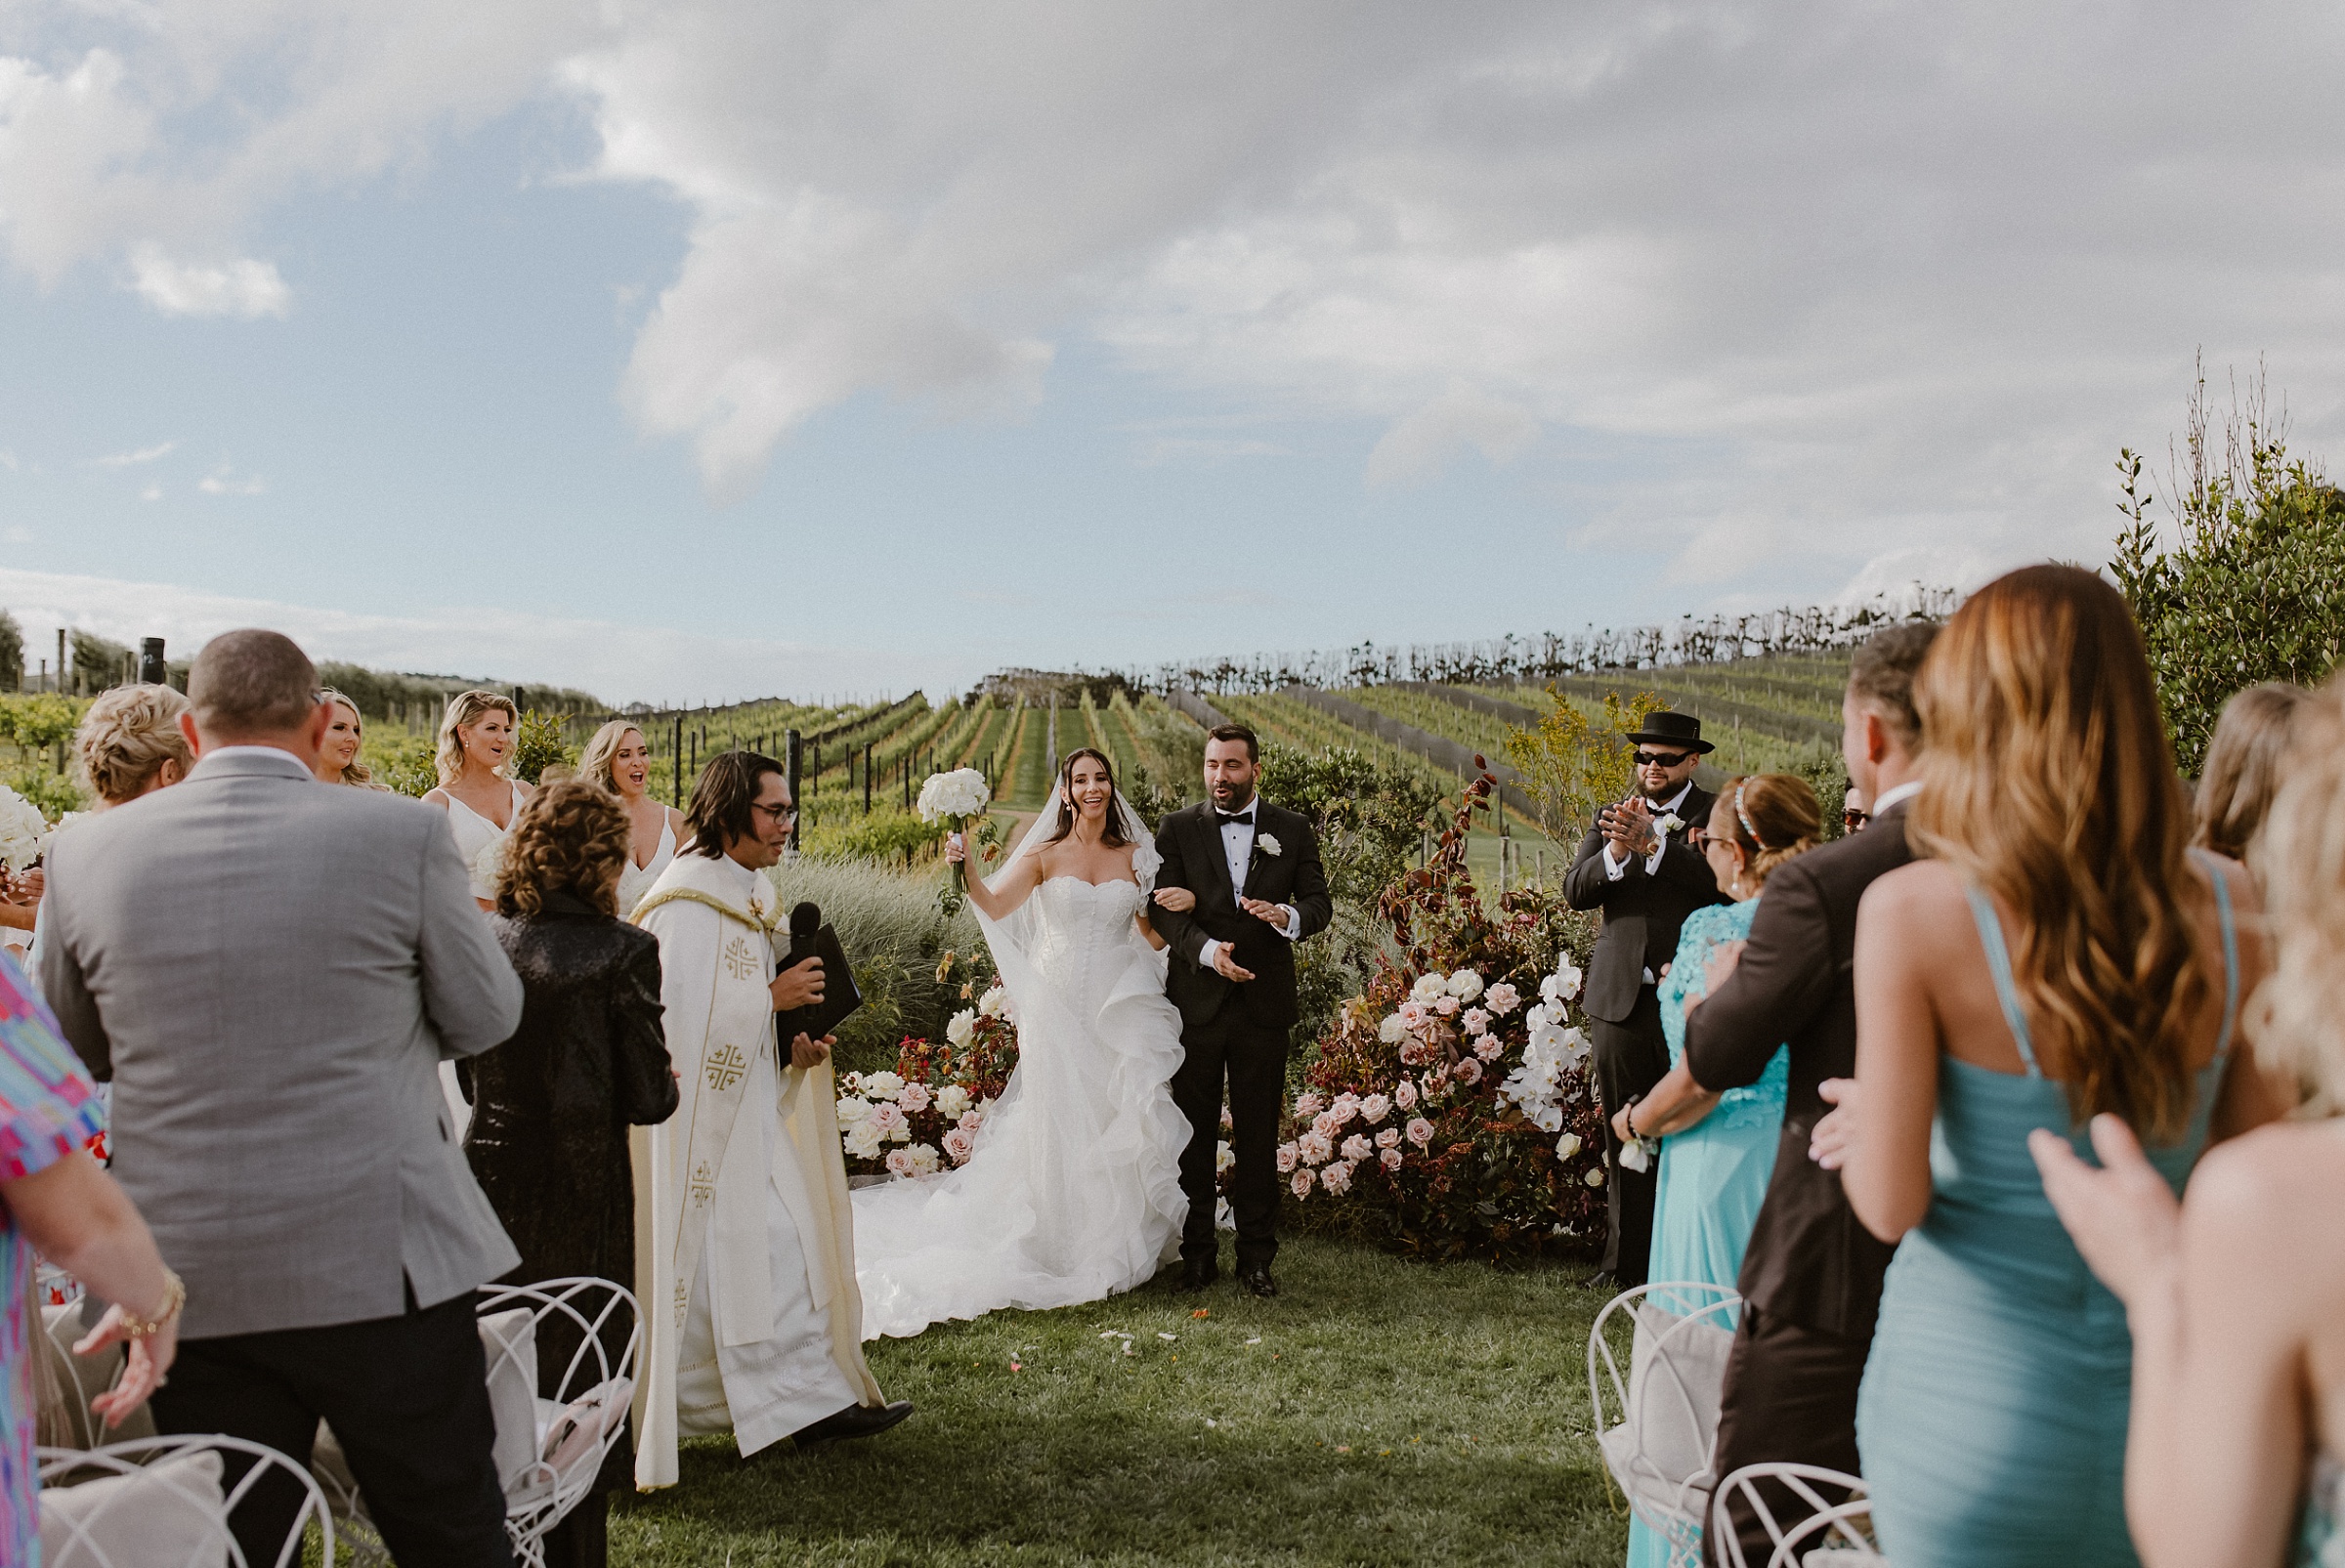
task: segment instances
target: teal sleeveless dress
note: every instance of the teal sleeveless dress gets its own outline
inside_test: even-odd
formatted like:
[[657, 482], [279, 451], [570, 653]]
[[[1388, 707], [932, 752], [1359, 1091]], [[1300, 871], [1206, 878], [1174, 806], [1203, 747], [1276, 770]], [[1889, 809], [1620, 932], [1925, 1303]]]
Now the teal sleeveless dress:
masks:
[[[1858, 1403], [1857, 1439], [1883, 1554], [1899, 1568], [2136, 1568], [2121, 1497], [2129, 1403], [2131, 1342], [2122, 1306], [2090, 1273], [2044, 1194], [2025, 1137], [2038, 1126], [2067, 1135], [2086, 1161], [2097, 1163], [2083, 1132], [2072, 1127], [2064, 1085], [2043, 1077], [2033, 1052], [1996, 911], [1985, 894], [1972, 889], [1970, 903], [2025, 1074], [2011, 1076], [1942, 1056], [1931, 1151], [1933, 1197], [1925, 1221], [1902, 1241], [1890, 1267]], [[2214, 875], [2226, 971], [2226, 999], [2216, 1053], [2196, 1077], [2194, 1110], [2182, 1140], [2147, 1155], [2178, 1194], [2203, 1148], [2228, 1060], [2238, 1001], [2237, 936], [2227, 881]]]
[[[1657, 1174], [1656, 1213], [1648, 1279], [1654, 1282], [1691, 1282], [1734, 1287], [1757, 1215], [1771, 1177], [1785, 1113], [1788, 1080], [1788, 1045], [1779, 1048], [1756, 1083], [1727, 1091], [1704, 1121], [1663, 1139]], [[1747, 938], [1760, 902], [1754, 899], [1694, 911], [1682, 928], [1680, 947], [1657, 996], [1673, 1068], [1684, 1054], [1686, 999], [1703, 993], [1709, 960], [1717, 946]], [[1669, 1561], [1668, 1542], [1632, 1517], [1628, 1568], [1664, 1568]], [[1672, 1312], [1691, 1311], [1715, 1299], [1706, 1293], [1680, 1302], [1657, 1291], [1657, 1304]]]

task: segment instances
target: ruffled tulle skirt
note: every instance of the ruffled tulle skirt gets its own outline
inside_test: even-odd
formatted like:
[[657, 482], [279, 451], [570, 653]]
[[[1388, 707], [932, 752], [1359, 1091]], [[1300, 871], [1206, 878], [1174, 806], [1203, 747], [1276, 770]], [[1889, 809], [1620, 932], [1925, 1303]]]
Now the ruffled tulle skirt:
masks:
[[1182, 1058], [1178, 1014], [1163, 994], [1162, 966], [1135, 938], [1101, 985], [1087, 965], [1072, 986], [1054, 985], [1046, 969], [1014, 993], [1021, 1061], [964, 1166], [928, 1178], [897, 1180], [854, 1193], [854, 1242], [866, 1337], [914, 1335], [934, 1322], [971, 1318], [1005, 1307], [1041, 1309], [1097, 1300], [1144, 1283], [1176, 1254], [1186, 1208], [1176, 1168], [1191, 1128], [1172, 1099], [1170, 1082]]

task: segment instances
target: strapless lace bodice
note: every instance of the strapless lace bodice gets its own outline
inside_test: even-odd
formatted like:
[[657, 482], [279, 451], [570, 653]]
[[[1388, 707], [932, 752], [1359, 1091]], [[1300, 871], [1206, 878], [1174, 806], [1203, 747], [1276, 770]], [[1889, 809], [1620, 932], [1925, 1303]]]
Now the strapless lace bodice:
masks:
[[1121, 879], [1094, 884], [1074, 876], [1057, 876], [1044, 881], [1032, 896], [1035, 910], [1029, 951], [1037, 972], [1069, 999], [1093, 1009], [1130, 960], [1130, 945], [1137, 935], [1131, 919], [1143, 907], [1139, 886]]

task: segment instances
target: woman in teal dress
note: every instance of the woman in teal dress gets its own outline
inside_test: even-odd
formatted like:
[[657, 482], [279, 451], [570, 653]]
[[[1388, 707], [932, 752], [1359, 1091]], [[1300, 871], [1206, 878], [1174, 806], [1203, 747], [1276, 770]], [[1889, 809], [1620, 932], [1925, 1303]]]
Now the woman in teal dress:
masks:
[[2142, 645], [2121, 596], [2092, 572], [2043, 566], [2009, 574], [1977, 593], [1939, 636], [1914, 689], [1928, 746], [1908, 830], [1927, 858], [1882, 876], [1864, 895], [1855, 933], [1856, 1079], [1824, 1089], [1841, 1108], [1819, 1123], [1813, 1141], [1824, 1164], [1839, 1166], [1855, 1216], [1883, 1241], [1897, 1241], [1861, 1390], [1856, 1434], [1883, 1554], [1899, 1568], [2135, 1568], [2123, 1501], [2132, 1348], [2124, 1308], [2090, 1273], [2051, 1207], [2028, 1146], [2038, 1129], [2081, 1149], [2089, 1117], [2111, 1112], [2138, 1131], [2163, 1183], [2179, 1191], [2207, 1143], [2279, 1115], [2283, 1099], [2231, 1050], [2240, 999], [2262, 976], [2262, 948], [2235, 908], [2254, 909], [2255, 889], [2238, 864], [2185, 851], [2189, 824]]
[[[1785, 1110], [1788, 1051], [1780, 1048], [1757, 1083], [1713, 1096], [1697, 1088], [1683, 1064], [1686, 1016], [1707, 992], [1709, 964], [1721, 950], [1747, 938], [1769, 871], [1818, 842], [1821, 817], [1816, 797], [1804, 780], [1786, 774], [1732, 780], [1722, 789], [1707, 828], [1694, 833], [1723, 892], [1735, 901], [1697, 911], [1684, 922], [1677, 954], [1660, 981], [1658, 997], [1673, 1069], [1653, 1089], [1616, 1112], [1613, 1126], [1624, 1142], [1659, 1140], [1654, 1236], [1647, 1278], [1656, 1283], [1696, 1283], [1732, 1288], [1772, 1170]], [[1629, 1568], [1668, 1568], [1669, 1542], [1632, 1517]], [[1662, 1290], [1654, 1294], [1662, 1309], [1684, 1314], [1716, 1299], [1710, 1293], [1688, 1293], [1679, 1301]]]

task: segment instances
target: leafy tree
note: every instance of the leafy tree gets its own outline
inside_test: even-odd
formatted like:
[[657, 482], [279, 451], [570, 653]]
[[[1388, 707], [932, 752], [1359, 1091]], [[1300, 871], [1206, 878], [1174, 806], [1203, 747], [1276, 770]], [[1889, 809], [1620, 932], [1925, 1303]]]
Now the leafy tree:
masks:
[[2219, 461], [2210, 448], [2203, 374], [2191, 399], [2186, 445], [2165, 497], [2171, 526], [2151, 520], [2139, 454], [2125, 448], [2117, 463], [2127, 523], [2118, 535], [2110, 569], [2142, 630], [2165, 720], [2184, 774], [2197, 773], [2221, 706], [2238, 689], [2265, 680], [2316, 685], [2345, 657], [2345, 492], [2327, 482], [2315, 463], [2286, 453], [2286, 417], [2268, 408], [2260, 372], [2242, 406], [2236, 391]]
[[0, 690], [17, 691], [22, 688], [24, 681], [24, 644], [21, 625], [13, 614], [0, 610]]
[[1624, 737], [1642, 727], [1647, 715], [1665, 705], [1657, 696], [1642, 692], [1624, 704], [1616, 693], [1605, 693], [1600, 720], [1593, 722], [1553, 683], [1547, 688], [1553, 706], [1537, 725], [1511, 730], [1507, 747], [1508, 759], [1520, 776], [1521, 786], [1537, 805], [1541, 829], [1558, 844], [1576, 844], [1602, 806], [1624, 798], [1632, 786], [1631, 745]]
[[539, 783], [543, 770], [553, 764], [571, 765], [576, 759], [564, 742], [560, 721], [533, 708], [523, 714], [516, 733], [512, 753], [511, 774], [523, 782], [534, 785]]

